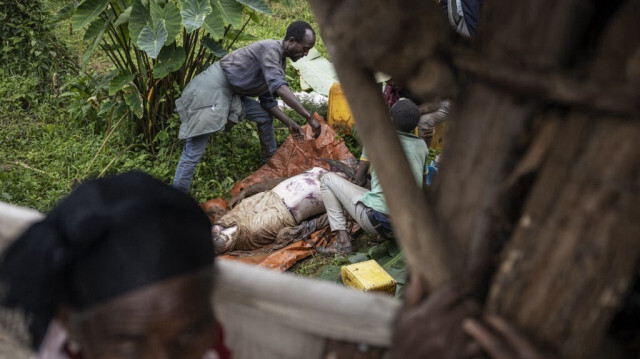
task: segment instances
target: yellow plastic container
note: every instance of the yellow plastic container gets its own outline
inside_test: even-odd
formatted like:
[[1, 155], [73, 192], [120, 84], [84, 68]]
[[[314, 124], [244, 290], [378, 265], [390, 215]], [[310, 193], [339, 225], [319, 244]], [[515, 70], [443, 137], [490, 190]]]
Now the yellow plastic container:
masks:
[[367, 292], [372, 291], [387, 293], [391, 295], [395, 295], [396, 287], [396, 281], [374, 260], [370, 260], [368, 261], [347, 265], [341, 267], [341, 275], [343, 283], [347, 286]]
[[431, 144], [430, 148], [438, 151], [442, 151], [444, 147], [445, 143], [445, 136], [447, 129], [447, 122], [443, 122], [435, 126], [434, 135]]
[[329, 96], [327, 120], [328, 123], [333, 129], [346, 135], [351, 135], [354, 124], [352, 113], [343, 92], [340, 84], [336, 82], [330, 87]]

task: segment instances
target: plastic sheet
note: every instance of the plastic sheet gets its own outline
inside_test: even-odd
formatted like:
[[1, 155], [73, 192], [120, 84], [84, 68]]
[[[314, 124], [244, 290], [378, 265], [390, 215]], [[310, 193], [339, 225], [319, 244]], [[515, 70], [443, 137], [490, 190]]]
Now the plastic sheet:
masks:
[[321, 122], [322, 132], [318, 139], [312, 139], [312, 131], [309, 125], [302, 126], [302, 129], [307, 139], [302, 142], [296, 142], [290, 135], [287, 139], [277, 150], [271, 159], [251, 175], [240, 181], [232, 188], [231, 193], [233, 195], [244, 188], [264, 181], [270, 179], [282, 177], [291, 177], [313, 167], [318, 167], [329, 169], [329, 165], [320, 158], [327, 158], [349, 162], [355, 164], [356, 160], [350, 152], [342, 140], [337, 137], [336, 133], [319, 115], [315, 114], [316, 118]]

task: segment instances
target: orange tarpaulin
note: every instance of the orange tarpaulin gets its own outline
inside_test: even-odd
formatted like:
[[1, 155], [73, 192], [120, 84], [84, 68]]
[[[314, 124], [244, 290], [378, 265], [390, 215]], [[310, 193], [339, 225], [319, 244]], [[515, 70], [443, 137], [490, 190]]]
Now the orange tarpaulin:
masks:
[[329, 165], [320, 158], [327, 158], [336, 160], [350, 162], [355, 165], [356, 160], [350, 152], [342, 140], [338, 138], [335, 131], [318, 115], [316, 118], [322, 123], [322, 132], [318, 139], [312, 139], [312, 131], [309, 125], [302, 126], [302, 129], [307, 139], [303, 143], [296, 142], [290, 135], [287, 139], [277, 150], [269, 161], [249, 176], [237, 183], [231, 190], [232, 195], [244, 188], [264, 181], [270, 179], [282, 177], [290, 177], [299, 174], [312, 167], [318, 167], [329, 169]]
[[[249, 176], [237, 183], [231, 190], [232, 195], [247, 187], [263, 182], [270, 179], [295, 176], [313, 167], [321, 167], [329, 170], [329, 165], [320, 158], [326, 158], [354, 164], [357, 162], [342, 140], [340, 140], [333, 129], [329, 126], [316, 114], [322, 125], [322, 132], [318, 139], [313, 139], [311, 127], [307, 125], [301, 127], [307, 139], [302, 142], [297, 142], [290, 136], [277, 150], [269, 161]], [[218, 256], [223, 259], [240, 261], [279, 271], [285, 271], [298, 261], [311, 255], [316, 251], [309, 242], [322, 246], [331, 241], [329, 228], [325, 228], [313, 233], [308, 241], [297, 241], [283, 248], [268, 253], [268, 246], [264, 249], [253, 251], [255, 254], [248, 253]], [[213, 220], [214, 216], [227, 207], [226, 201], [220, 199], [213, 199], [201, 205]]]

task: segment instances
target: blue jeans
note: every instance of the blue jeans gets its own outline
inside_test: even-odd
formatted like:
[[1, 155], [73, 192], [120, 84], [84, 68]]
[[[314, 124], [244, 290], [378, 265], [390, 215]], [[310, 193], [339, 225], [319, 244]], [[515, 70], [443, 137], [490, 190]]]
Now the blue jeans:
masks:
[[[197, 165], [205, 151], [210, 133], [186, 138], [186, 142], [174, 176], [173, 187], [185, 193], [188, 193]], [[256, 122], [260, 141], [263, 163], [267, 161], [273, 154], [277, 147], [273, 124], [273, 118], [270, 113], [262, 108], [259, 102], [249, 97], [242, 98], [246, 119]]]
[[277, 146], [274, 130], [273, 117], [267, 110], [263, 109], [259, 102], [252, 98], [244, 96], [242, 99], [246, 119], [247, 119], [256, 123], [261, 147], [262, 161], [264, 163], [268, 161], [276, 150]]

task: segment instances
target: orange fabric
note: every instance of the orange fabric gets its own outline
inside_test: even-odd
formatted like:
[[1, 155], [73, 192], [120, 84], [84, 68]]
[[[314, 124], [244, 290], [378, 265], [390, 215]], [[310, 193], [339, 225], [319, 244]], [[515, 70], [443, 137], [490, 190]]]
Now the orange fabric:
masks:
[[280, 272], [284, 272], [299, 261], [317, 252], [309, 242], [313, 242], [317, 246], [324, 246], [333, 241], [335, 236], [330, 233], [330, 229], [327, 227], [315, 232], [311, 236], [307, 241], [301, 241], [295, 242], [283, 248], [267, 254], [261, 254], [253, 256], [244, 256], [224, 255], [217, 257], [226, 260], [234, 260], [274, 270]]
[[[342, 161], [356, 161], [342, 140], [338, 138], [335, 131], [316, 113], [315, 118], [321, 122], [322, 132], [318, 139], [313, 139], [311, 127], [307, 125], [301, 127], [307, 139], [301, 143], [295, 142], [291, 136], [280, 146], [269, 161], [249, 176], [237, 183], [231, 190], [232, 195], [247, 187], [270, 179], [294, 176], [312, 167], [320, 167], [328, 169], [329, 165], [320, 158], [327, 158]], [[282, 272], [285, 271], [298, 261], [303, 259], [315, 253], [315, 249], [307, 242], [312, 242], [317, 246], [324, 246], [334, 239], [327, 227], [313, 233], [309, 240], [295, 242], [281, 249], [265, 254], [264, 250], [257, 255], [223, 255], [217, 257], [227, 260], [234, 260], [267, 268]], [[206, 202], [202, 205], [213, 221], [216, 214], [220, 213], [219, 210], [228, 208], [225, 201], [220, 199], [214, 199]]]
[[312, 139], [312, 131], [309, 125], [302, 126], [302, 129], [307, 139], [303, 142], [297, 143], [290, 135], [286, 140], [277, 150], [269, 161], [248, 177], [238, 182], [231, 190], [232, 195], [238, 192], [242, 189], [269, 179], [281, 177], [291, 177], [303, 172], [313, 167], [318, 167], [329, 169], [329, 165], [320, 159], [327, 158], [339, 160], [355, 159], [346, 146], [343, 141], [338, 138], [335, 131], [316, 113], [314, 116], [321, 124], [322, 128], [322, 132], [318, 139]]
[[215, 198], [200, 204], [201, 208], [207, 213], [212, 224], [215, 223], [218, 218], [229, 210], [228, 204], [224, 199], [220, 198]]

